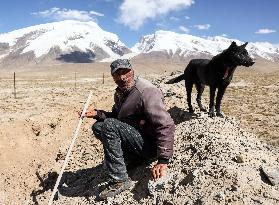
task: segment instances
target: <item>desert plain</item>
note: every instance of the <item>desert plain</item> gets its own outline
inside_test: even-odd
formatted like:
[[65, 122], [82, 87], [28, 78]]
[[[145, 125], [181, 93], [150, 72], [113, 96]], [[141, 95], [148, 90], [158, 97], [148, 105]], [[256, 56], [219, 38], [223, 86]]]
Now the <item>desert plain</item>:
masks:
[[[49, 66], [45, 65], [35, 66], [19, 66], [15, 68], [1, 68], [0, 75], [0, 204], [47, 204], [58, 173], [61, 167], [78, 121], [78, 111], [82, 110], [90, 90], [94, 92], [90, 104], [97, 109], [111, 110], [113, 102], [113, 94], [115, 85], [110, 76], [109, 63], [93, 63], [91, 64], [60, 64]], [[251, 68], [238, 67], [233, 79], [224, 96], [221, 107], [226, 117], [236, 122], [240, 129], [252, 134], [258, 141], [266, 146], [272, 146], [268, 149], [277, 150], [279, 145], [279, 64], [260, 60]], [[103, 161], [102, 146], [100, 142], [92, 136], [91, 127], [94, 120], [85, 118], [68, 165], [66, 169], [64, 183], [66, 187], [70, 177], [80, 184], [84, 184], [83, 189], [93, 190], [93, 197], [96, 191], [91, 187], [97, 186], [103, 177], [98, 169]], [[192, 118], [188, 116], [187, 112], [185, 90], [183, 82], [170, 86], [163, 84], [168, 79], [183, 71], [187, 63], [176, 62], [134, 61], [133, 66], [138, 76], [145, 78], [162, 88], [165, 96], [166, 107], [171, 112], [177, 127], [182, 126], [184, 121], [191, 123]], [[62, 194], [53, 204], [87, 204], [104, 203], [121, 204], [121, 200], [117, 199], [113, 202], [98, 202], [88, 193], [81, 193], [75, 189], [74, 193]], [[165, 202], [148, 201], [148, 194], [134, 194], [133, 200], [128, 199], [130, 195], [124, 197], [125, 204], [142, 203], [168, 204]], [[209, 91], [206, 87], [202, 100], [204, 105], [208, 108]], [[262, 204], [279, 203], [279, 198], [273, 197], [269, 202], [262, 201]], [[221, 197], [220, 201], [211, 199], [218, 204], [223, 204], [231, 202]], [[253, 200], [247, 201], [236, 200], [235, 204], [252, 204]], [[278, 155], [274, 156], [274, 165], [278, 166], [279, 160]], [[201, 201], [186, 198], [184, 202], [192, 200], [194, 205]], [[273, 188], [274, 196], [279, 195], [278, 188]], [[187, 143], [187, 139], [183, 140], [179, 139], [177, 143]], [[200, 200], [206, 204], [213, 204], [204, 199]], [[14, 71], [16, 80], [14, 94]], [[195, 106], [195, 91], [192, 97]], [[176, 204], [181, 203], [174, 200], [170, 203]], [[216, 122], [223, 122], [222, 119], [216, 119]]]

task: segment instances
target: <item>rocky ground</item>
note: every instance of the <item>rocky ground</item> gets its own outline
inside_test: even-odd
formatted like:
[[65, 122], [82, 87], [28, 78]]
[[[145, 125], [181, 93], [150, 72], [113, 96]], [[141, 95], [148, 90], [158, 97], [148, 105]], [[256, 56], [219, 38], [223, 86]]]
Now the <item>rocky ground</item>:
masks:
[[[103, 159], [102, 147], [99, 141], [92, 137], [90, 128], [93, 120], [85, 119], [77, 141], [74, 148], [68, 165], [62, 179], [58, 197], [52, 204], [190, 204], [279, 204], [279, 184], [267, 178], [266, 174], [278, 173], [279, 166], [278, 137], [278, 118], [279, 114], [278, 101], [278, 72], [266, 73], [245, 71], [241, 71], [236, 74], [232, 83], [226, 92], [222, 107], [226, 118], [209, 118], [206, 113], [201, 113], [197, 111], [195, 115], [189, 115], [185, 106], [185, 89], [182, 83], [171, 85], [164, 84], [171, 72], [156, 74], [141, 72], [141, 76], [148, 78], [161, 88], [164, 93], [166, 106], [176, 123], [175, 144], [175, 151], [169, 169], [169, 181], [157, 192], [149, 193], [147, 187], [150, 176], [147, 166], [143, 165], [129, 173], [135, 184], [131, 192], [127, 191], [114, 198], [104, 202], [98, 201], [97, 196], [99, 187], [105, 180], [105, 175], [101, 163]], [[0, 204], [47, 204], [58, 173], [64, 161], [65, 155], [71, 141], [73, 132], [78, 122], [77, 111], [81, 109], [89, 93], [93, 89], [94, 96], [91, 102], [95, 107], [110, 110], [112, 103], [112, 96], [115, 86], [108, 76], [104, 79], [106, 84], [102, 84], [102, 73], [97, 74], [78, 74], [76, 84], [73, 78], [73, 72], [61, 72], [45, 76], [40, 74], [32, 77], [23, 75], [18, 77], [17, 88], [17, 98], [13, 99], [11, 81], [9, 77], [1, 77], [0, 108], [1, 113], [0, 126]], [[206, 90], [203, 97], [204, 104], [208, 105], [208, 90]]]
[[[209, 118], [205, 113], [198, 113], [194, 117], [180, 110], [173, 110], [170, 112], [180, 120], [176, 128], [175, 149], [175, 153], [170, 165], [169, 172], [169, 181], [160, 189], [150, 195], [147, 185], [150, 178], [148, 168], [141, 166], [130, 172], [130, 176], [134, 180], [135, 185], [131, 192], [127, 191], [114, 198], [104, 202], [98, 201], [97, 195], [99, 189], [98, 184], [105, 180], [102, 168], [100, 165], [87, 169], [79, 169], [92, 159], [92, 154], [99, 156], [98, 151], [86, 150], [88, 143], [85, 139], [79, 144], [74, 152], [74, 156], [75, 162], [71, 162], [69, 171], [65, 173], [62, 185], [58, 199], [54, 204], [266, 204], [270, 205], [279, 203], [279, 184], [272, 185], [263, 172], [262, 169], [274, 171], [278, 173], [279, 161], [278, 149], [264, 143], [256, 139], [254, 135], [241, 129], [235, 119], [227, 118]], [[44, 197], [50, 196], [50, 190], [44, 193], [35, 197], [40, 202], [46, 203]], [[48, 177], [44, 182], [52, 177]]]

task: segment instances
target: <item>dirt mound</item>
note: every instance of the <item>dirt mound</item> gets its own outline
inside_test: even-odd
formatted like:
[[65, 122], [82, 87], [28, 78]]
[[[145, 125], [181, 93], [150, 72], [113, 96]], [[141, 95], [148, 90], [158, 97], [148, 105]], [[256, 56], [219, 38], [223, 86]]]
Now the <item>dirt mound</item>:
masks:
[[[131, 192], [127, 191], [110, 200], [112, 204], [215, 204], [219, 203], [223, 204], [227, 203], [234, 204], [279, 204], [279, 185], [273, 186], [261, 169], [264, 168], [274, 169], [279, 167], [279, 158], [278, 149], [259, 141], [252, 134], [242, 130], [234, 119], [228, 118], [209, 118], [205, 113], [198, 113], [193, 116], [186, 113], [180, 114], [176, 111], [171, 113], [178, 116], [182, 122], [176, 125], [175, 144], [175, 152], [170, 164], [169, 174], [170, 180], [165, 184], [165, 188], [150, 196], [147, 188], [147, 184], [150, 177], [148, 168], [144, 165], [130, 171], [131, 178], [135, 181], [135, 185]], [[54, 204], [103, 204], [108, 203], [99, 201], [97, 197], [99, 186], [97, 186], [105, 181], [105, 175], [100, 161], [95, 167], [86, 169], [77, 168], [86, 166], [88, 161], [94, 160], [94, 156], [100, 156], [101, 150], [96, 149], [94, 154], [88, 147], [89, 142], [82, 141], [77, 147], [73, 154], [73, 159], [69, 166], [69, 170], [65, 173], [59, 190], [60, 194]], [[51, 194], [50, 189], [37, 195], [37, 201], [44, 205]], [[54, 173], [49, 173], [49, 175], [43, 182], [44, 186], [56, 177]]]

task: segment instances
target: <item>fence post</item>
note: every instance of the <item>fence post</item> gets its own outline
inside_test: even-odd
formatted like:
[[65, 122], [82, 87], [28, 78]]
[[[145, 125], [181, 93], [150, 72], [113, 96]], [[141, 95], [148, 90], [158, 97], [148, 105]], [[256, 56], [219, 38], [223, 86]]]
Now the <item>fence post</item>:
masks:
[[102, 81], [103, 85], [105, 83], [104, 80], [105, 76], [103, 72], [103, 83]]
[[16, 99], [16, 82], [15, 81], [16, 81], [15, 77], [16, 75], [14, 71], [14, 98]]

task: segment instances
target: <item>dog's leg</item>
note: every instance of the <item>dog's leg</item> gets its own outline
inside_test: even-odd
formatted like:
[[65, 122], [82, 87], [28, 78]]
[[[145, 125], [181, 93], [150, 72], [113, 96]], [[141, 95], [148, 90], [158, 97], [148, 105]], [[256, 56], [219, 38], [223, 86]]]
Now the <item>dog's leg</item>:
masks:
[[215, 117], [214, 108], [214, 103], [215, 97], [216, 87], [214, 86], [210, 86], [210, 97], [209, 112], [209, 116], [211, 117]]
[[187, 101], [188, 105], [189, 113], [194, 113], [194, 110], [191, 103], [191, 96], [193, 84], [192, 82], [185, 82], [185, 84], [187, 95]]
[[224, 117], [222, 113], [221, 112], [220, 105], [221, 107], [221, 102], [227, 86], [225, 86], [218, 88], [218, 90], [216, 100], [216, 105], [215, 107], [216, 111], [216, 115], [219, 117]]
[[203, 93], [204, 89], [205, 86], [202, 84], [200, 83], [195, 84], [196, 86], [197, 92], [197, 96], [196, 100], [198, 105], [200, 109], [201, 110], [199, 111], [206, 112], [206, 110], [202, 105], [201, 101], [201, 97]]

